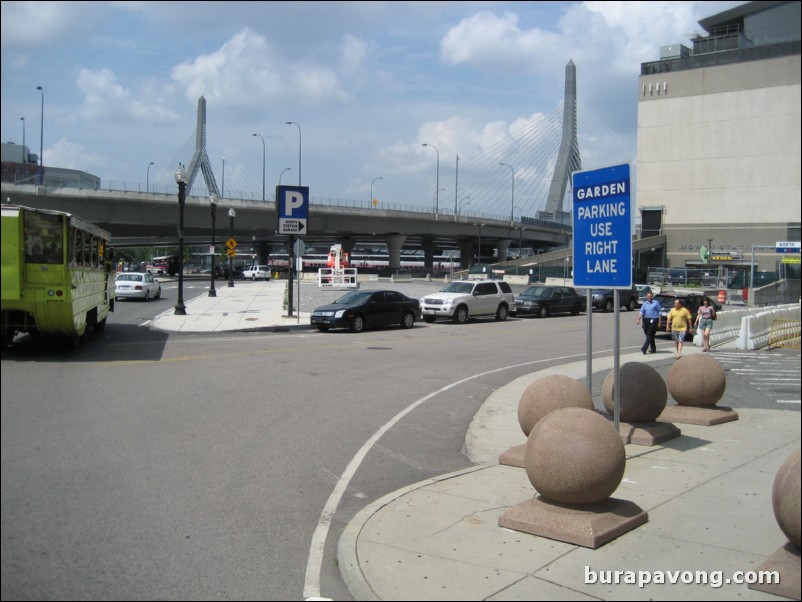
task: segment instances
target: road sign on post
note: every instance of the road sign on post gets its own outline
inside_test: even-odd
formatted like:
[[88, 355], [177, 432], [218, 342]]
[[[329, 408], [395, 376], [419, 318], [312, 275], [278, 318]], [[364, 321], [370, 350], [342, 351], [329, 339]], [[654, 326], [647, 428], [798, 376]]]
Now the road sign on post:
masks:
[[309, 188], [298, 186], [277, 186], [276, 191], [278, 224], [277, 233], [291, 235], [303, 235], [308, 232], [309, 202]]
[[573, 174], [574, 286], [594, 288], [632, 288], [632, 218], [630, 184], [630, 169], [628, 164], [616, 166]]

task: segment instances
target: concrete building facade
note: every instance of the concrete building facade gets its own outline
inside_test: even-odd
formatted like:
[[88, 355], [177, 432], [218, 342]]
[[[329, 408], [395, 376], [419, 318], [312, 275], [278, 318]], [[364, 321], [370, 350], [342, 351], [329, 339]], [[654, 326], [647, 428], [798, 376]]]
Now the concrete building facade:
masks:
[[661, 60], [643, 64], [639, 80], [637, 200], [643, 238], [651, 234], [666, 234], [666, 248], [647, 260], [649, 264], [669, 267], [750, 266], [753, 255], [759, 271], [778, 271], [783, 258], [772, 249], [777, 241], [799, 241], [801, 215], [800, 176], [801, 87], [800, 82], [800, 2], [749, 2], [699, 22], [706, 32], [693, 38], [693, 49], [677, 44], [661, 48]]

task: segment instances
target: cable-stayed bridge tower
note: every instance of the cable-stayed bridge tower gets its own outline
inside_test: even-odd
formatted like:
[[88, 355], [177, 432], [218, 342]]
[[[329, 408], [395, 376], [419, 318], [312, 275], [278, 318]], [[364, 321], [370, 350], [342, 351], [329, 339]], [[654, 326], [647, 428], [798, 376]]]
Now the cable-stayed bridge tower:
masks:
[[571, 59], [565, 67], [565, 91], [563, 107], [563, 118], [562, 139], [552, 179], [547, 198], [545, 213], [554, 218], [558, 216], [559, 212], [563, 212], [563, 203], [568, 182], [572, 172], [581, 170], [581, 160], [578, 143], [577, 128], [576, 67]]
[[211, 165], [206, 150], [206, 103], [205, 99], [202, 95], [198, 101], [195, 149], [188, 170], [188, 178], [187, 195], [189, 195], [198, 172], [200, 170], [203, 176], [209, 194], [220, 195]]

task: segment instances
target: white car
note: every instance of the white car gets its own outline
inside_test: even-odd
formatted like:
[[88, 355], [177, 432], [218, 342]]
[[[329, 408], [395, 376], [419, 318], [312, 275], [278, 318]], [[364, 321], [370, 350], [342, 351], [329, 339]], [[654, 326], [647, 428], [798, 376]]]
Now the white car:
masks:
[[115, 295], [117, 299], [130, 298], [141, 299], [146, 301], [151, 298], [158, 299], [161, 297], [161, 288], [160, 284], [150, 273], [136, 272], [125, 272], [117, 275], [115, 281]]
[[448, 318], [459, 324], [465, 323], [470, 317], [489, 316], [494, 316], [497, 321], [505, 321], [509, 314], [515, 313], [515, 303], [513, 291], [507, 282], [495, 280], [454, 281], [445, 286], [440, 292], [427, 295], [420, 300], [421, 309], [423, 320], [429, 324], [439, 318]]
[[259, 279], [270, 280], [271, 276], [271, 271], [270, 266], [264, 265], [252, 265], [243, 269], [242, 274], [242, 279], [258, 280]]

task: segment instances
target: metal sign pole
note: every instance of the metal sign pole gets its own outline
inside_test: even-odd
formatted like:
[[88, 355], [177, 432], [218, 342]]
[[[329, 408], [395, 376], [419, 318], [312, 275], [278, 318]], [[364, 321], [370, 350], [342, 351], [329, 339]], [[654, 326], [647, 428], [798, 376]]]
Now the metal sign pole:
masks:
[[619, 431], [620, 419], [621, 393], [620, 370], [620, 291], [614, 288], [614, 302], [615, 308], [614, 313], [615, 317], [614, 324], [614, 420], [614, 426], [617, 432]]

